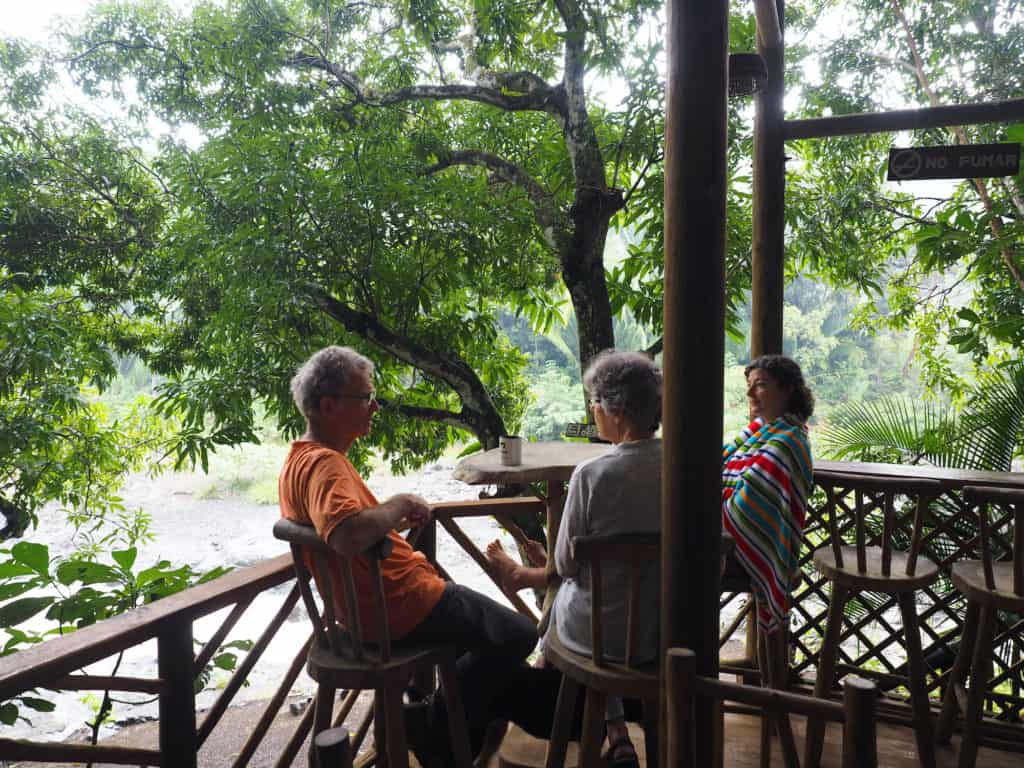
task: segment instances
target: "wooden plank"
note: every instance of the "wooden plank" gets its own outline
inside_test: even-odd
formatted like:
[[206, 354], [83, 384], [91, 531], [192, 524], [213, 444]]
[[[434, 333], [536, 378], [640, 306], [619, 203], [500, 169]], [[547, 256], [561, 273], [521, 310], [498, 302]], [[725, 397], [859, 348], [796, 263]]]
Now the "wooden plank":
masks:
[[0, 659], [0, 700], [6, 700], [24, 691], [69, 674], [78, 669], [156, 636], [165, 628], [178, 623], [189, 623], [195, 618], [215, 611], [294, 578], [290, 555], [283, 555], [255, 565], [233, 571], [220, 578], [77, 631], [31, 647]]
[[496, 498], [450, 502], [440, 502], [431, 506], [435, 514], [441, 513], [451, 518], [485, 516], [509, 516], [527, 513], [538, 514], [543, 514], [546, 508], [543, 500], [535, 496], [526, 497]]
[[104, 763], [120, 765], [142, 765], [156, 767], [166, 764], [163, 760], [160, 752], [155, 750], [115, 746], [91, 745], [79, 745], [59, 743], [40, 743], [23, 740], [0, 738], [0, 759], [7, 761], [25, 761], [39, 763], [71, 763]]
[[822, 138], [831, 136], [903, 131], [943, 127], [1019, 121], [1024, 119], [1024, 98], [976, 104], [952, 105], [914, 109], [896, 110], [880, 113], [865, 113], [786, 121], [784, 131], [786, 140]]
[[51, 683], [47, 683], [40, 686], [51, 690], [64, 691], [102, 690], [136, 692], [155, 694], [161, 694], [166, 688], [164, 680], [146, 678], [103, 676], [78, 674], [65, 676]]
[[946, 489], [959, 487], [965, 485], [991, 485], [1003, 488], [1024, 488], [1024, 472], [998, 472], [955, 469], [925, 466], [897, 465], [868, 462], [844, 462], [816, 460], [814, 470], [816, 483], [828, 484], [829, 475], [835, 473], [852, 474], [882, 478], [912, 478], [936, 480]]

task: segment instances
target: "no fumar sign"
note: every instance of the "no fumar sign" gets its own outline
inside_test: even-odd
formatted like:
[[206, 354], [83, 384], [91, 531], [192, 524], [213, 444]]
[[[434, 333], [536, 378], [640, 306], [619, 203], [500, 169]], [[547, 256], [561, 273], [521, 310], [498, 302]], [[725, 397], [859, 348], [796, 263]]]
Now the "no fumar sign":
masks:
[[987, 177], [1016, 176], [1020, 170], [1020, 143], [936, 146], [924, 147], [890, 148], [887, 180], [905, 181], [923, 179], [976, 178]]

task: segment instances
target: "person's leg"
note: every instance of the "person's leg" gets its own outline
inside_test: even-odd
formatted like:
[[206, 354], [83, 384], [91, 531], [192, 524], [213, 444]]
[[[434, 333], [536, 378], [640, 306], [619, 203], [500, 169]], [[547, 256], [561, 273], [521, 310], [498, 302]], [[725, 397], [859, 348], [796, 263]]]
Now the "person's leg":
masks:
[[[422, 623], [402, 641], [410, 643], [447, 641], [454, 644], [459, 655], [456, 671], [469, 727], [471, 746], [475, 753], [481, 745], [487, 725], [493, 717], [494, 701], [498, 692], [505, 688], [510, 680], [526, 668], [523, 662], [536, 646], [537, 640], [536, 630], [531, 620], [464, 586], [449, 583], [440, 602]], [[435, 698], [434, 712], [440, 722], [446, 717], [441, 696]]]
[[527, 588], [542, 590], [546, 585], [547, 577], [544, 567], [529, 567], [519, 564], [508, 555], [499, 541], [494, 539], [486, 548], [486, 557], [497, 572], [502, 587], [507, 591], [514, 593]]

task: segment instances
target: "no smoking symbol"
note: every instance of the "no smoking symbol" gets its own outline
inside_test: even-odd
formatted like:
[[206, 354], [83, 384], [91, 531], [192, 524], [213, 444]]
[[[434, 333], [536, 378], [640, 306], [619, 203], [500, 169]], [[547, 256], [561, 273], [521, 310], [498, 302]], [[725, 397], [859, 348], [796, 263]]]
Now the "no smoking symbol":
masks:
[[892, 156], [890, 163], [890, 168], [892, 175], [898, 179], [907, 179], [916, 177], [921, 169], [922, 161], [920, 154], [915, 149], [905, 149]]

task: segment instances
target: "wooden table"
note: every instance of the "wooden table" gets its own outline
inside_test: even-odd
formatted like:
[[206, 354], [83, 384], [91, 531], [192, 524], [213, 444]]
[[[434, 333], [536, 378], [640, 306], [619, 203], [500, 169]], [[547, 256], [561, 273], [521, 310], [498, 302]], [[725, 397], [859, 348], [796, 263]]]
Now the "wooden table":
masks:
[[551, 604], [559, 584], [559, 579], [555, 571], [553, 551], [565, 501], [565, 485], [578, 463], [606, 454], [613, 447], [609, 444], [599, 443], [555, 441], [523, 442], [522, 463], [515, 466], [502, 465], [500, 459], [500, 449], [494, 449], [472, 455], [459, 462], [452, 475], [455, 479], [471, 484], [544, 484], [544, 489], [539, 493], [545, 501], [547, 513], [547, 587], [538, 631], [541, 635], [546, 630]]

